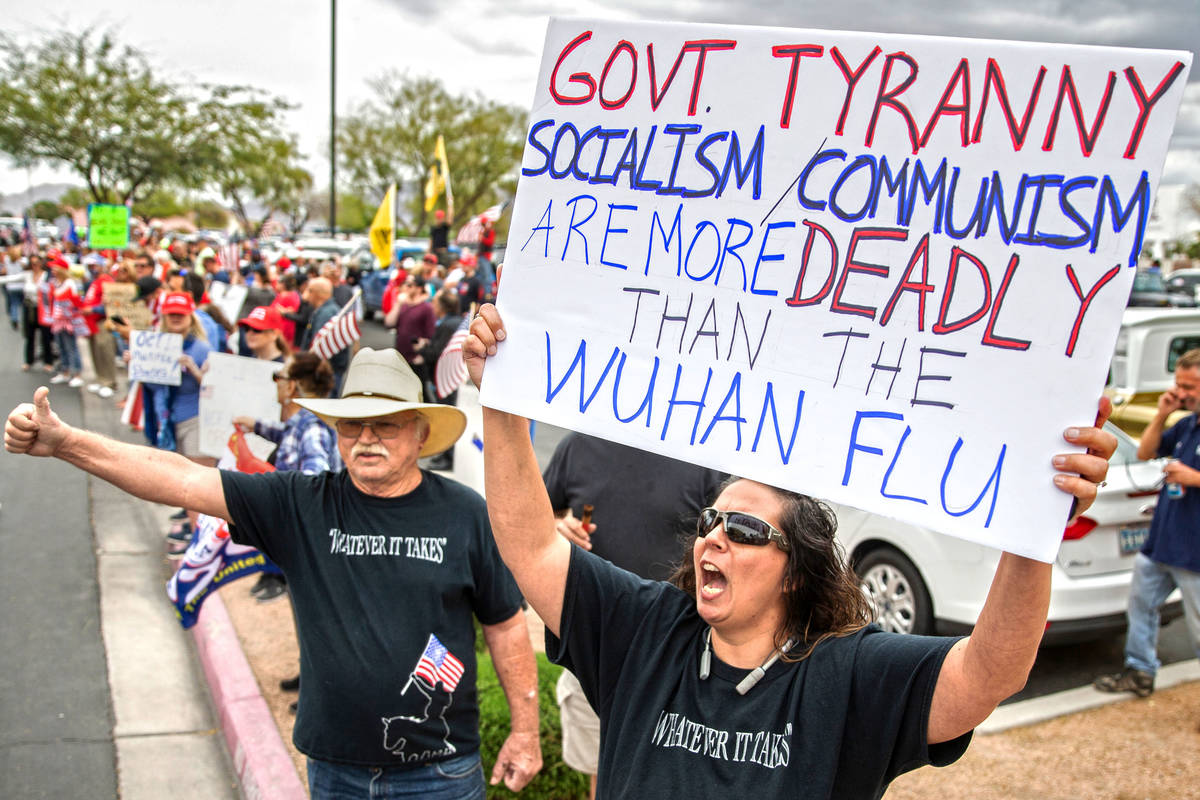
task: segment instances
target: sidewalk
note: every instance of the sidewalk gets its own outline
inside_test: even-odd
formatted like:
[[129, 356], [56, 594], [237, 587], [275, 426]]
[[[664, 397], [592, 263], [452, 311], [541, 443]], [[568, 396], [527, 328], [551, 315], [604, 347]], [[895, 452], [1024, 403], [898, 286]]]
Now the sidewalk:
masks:
[[[137, 500], [101, 480], [88, 477], [88, 495], [97, 562], [100, 602], [100, 619], [111, 694], [119, 796], [124, 800], [156, 800], [174, 795], [229, 800], [239, 797], [239, 787], [206, 692], [207, 683], [188, 636], [182, 631], [166, 599], [164, 587], [167, 576], [162, 537], [171, 509]], [[82, 396], [83, 426], [120, 440], [135, 441], [141, 436], [122, 428], [112, 400], [105, 400], [84, 391], [54, 387], [50, 397], [76, 391]]]

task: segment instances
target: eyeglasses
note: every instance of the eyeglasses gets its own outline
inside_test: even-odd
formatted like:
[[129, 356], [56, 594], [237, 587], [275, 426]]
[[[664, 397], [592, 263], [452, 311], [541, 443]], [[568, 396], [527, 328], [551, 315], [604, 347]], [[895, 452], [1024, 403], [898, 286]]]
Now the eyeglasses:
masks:
[[348, 439], [358, 439], [365, 428], [371, 428], [376, 437], [382, 440], [388, 440], [397, 438], [402, 430], [407, 427], [415, 420], [417, 416], [412, 416], [399, 423], [384, 421], [365, 422], [361, 420], [351, 419], [344, 419], [338, 420], [335, 427], [338, 434]]
[[780, 549], [787, 551], [789, 547], [788, 541], [782, 532], [767, 522], [746, 512], [736, 511], [721, 511], [711, 507], [701, 510], [698, 520], [698, 536], [705, 537], [719, 524], [723, 524], [728, 538], [735, 543], [756, 546], [764, 546], [774, 541]]

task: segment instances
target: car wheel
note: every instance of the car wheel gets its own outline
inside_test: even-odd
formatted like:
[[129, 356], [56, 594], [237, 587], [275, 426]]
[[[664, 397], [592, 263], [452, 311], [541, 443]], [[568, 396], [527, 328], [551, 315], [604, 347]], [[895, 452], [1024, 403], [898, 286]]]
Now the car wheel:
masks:
[[927, 589], [917, 569], [907, 557], [891, 547], [881, 547], [866, 554], [858, 563], [856, 569], [862, 589], [874, 609], [875, 620], [886, 631], [910, 634], [927, 635], [933, 632], [931, 603]]

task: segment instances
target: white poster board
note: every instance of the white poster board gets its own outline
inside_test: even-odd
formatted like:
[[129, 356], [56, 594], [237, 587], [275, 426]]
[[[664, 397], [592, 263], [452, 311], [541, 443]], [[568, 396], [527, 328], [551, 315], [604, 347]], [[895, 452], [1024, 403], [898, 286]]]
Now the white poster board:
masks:
[[128, 374], [130, 383], [137, 381], [172, 386], [180, 386], [182, 377], [179, 361], [182, 354], [183, 338], [180, 334], [167, 333], [150, 330], [133, 330], [130, 334], [130, 361], [128, 367]]
[[1191, 59], [1189, 53], [804, 30], [555, 19], [549, 25], [508, 242], [500, 310], [510, 335], [485, 374], [483, 404], [869, 510], [1046, 561], [1056, 553], [1071, 499], [1052, 487], [1051, 455], [1067, 449], [1061, 432], [1094, 416]]
[[477, 491], [481, 495], [485, 496], [484, 480], [482, 410], [479, 404], [478, 389], [468, 380], [458, 388], [456, 398], [456, 405], [466, 416], [467, 423], [463, 434], [457, 441], [453, 448], [454, 464], [453, 477], [458, 481]]
[[248, 288], [244, 285], [233, 285], [218, 281], [212, 281], [207, 290], [210, 302], [216, 306], [230, 323], [236, 324], [239, 319], [239, 313], [248, 294]]
[[[226, 452], [234, 417], [247, 416], [259, 420], [277, 421], [281, 417], [273, 375], [283, 366], [278, 362], [227, 354], [211, 353], [206, 362], [206, 369], [201, 386], [199, 405], [200, 435], [199, 449], [203, 454], [219, 458]], [[261, 451], [261, 438], [248, 433], [247, 440], [257, 456]]]

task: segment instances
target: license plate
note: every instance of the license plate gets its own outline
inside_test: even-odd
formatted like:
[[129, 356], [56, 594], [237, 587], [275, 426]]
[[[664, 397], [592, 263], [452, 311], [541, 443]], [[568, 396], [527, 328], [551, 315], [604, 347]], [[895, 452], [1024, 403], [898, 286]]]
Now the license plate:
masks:
[[1128, 555], [1138, 552], [1142, 547], [1148, 537], [1149, 531], [1149, 525], [1144, 527], [1128, 528], [1121, 528], [1119, 535], [1119, 543], [1121, 555]]

